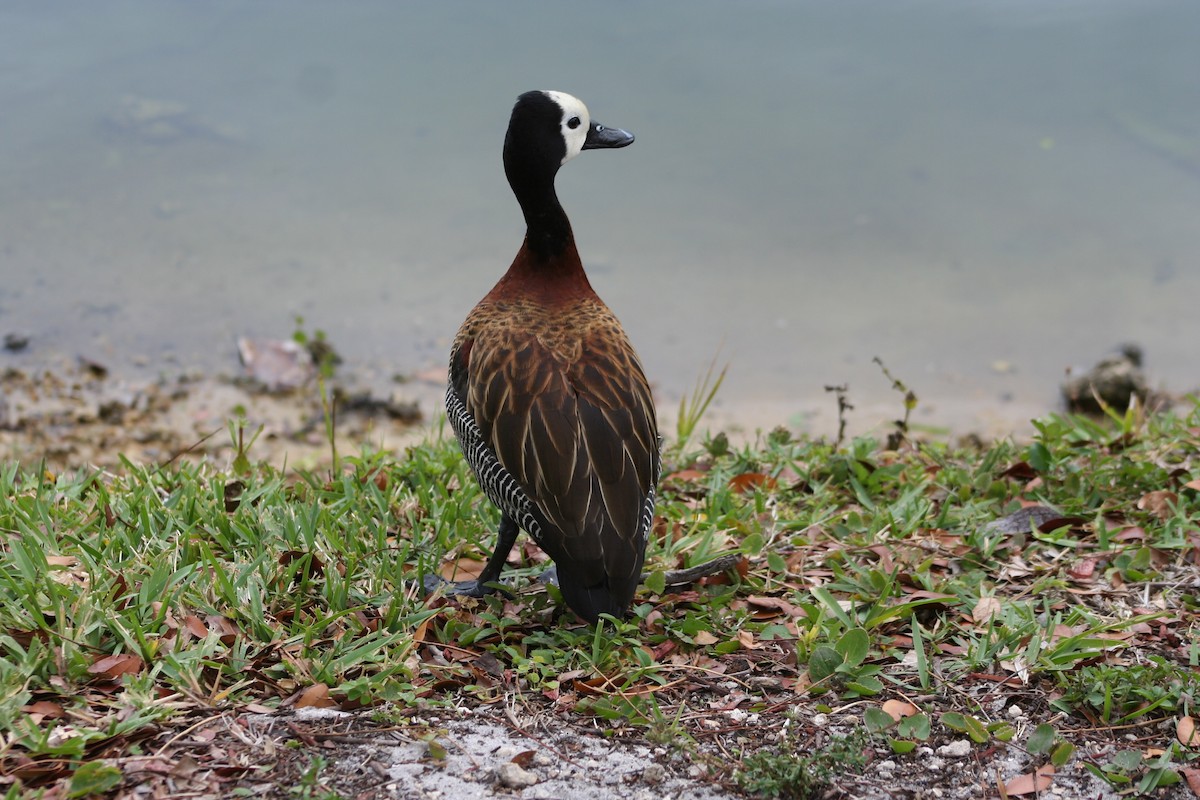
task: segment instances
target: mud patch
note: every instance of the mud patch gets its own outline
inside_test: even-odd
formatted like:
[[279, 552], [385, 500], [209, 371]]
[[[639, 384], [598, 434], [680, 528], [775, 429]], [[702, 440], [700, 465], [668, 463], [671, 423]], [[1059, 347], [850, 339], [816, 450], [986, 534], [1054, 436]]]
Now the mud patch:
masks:
[[[306, 468], [331, 460], [332, 448], [327, 436], [326, 409], [316, 383], [287, 392], [267, 392], [259, 385], [245, 379], [186, 374], [145, 382], [114, 377], [100, 364], [82, 360], [64, 368], [32, 370], [9, 368], [0, 374], [0, 458], [54, 470], [85, 466], [116, 467], [125, 459], [138, 464], [164, 464], [183, 457], [228, 465], [236, 453], [237, 430], [240, 425], [250, 460]], [[387, 450], [399, 448], [425, 435], [421, 423], [434, 413], [440, 388], [419, 383], [385, 392], [345, 382], [329, 384], [336, 444], [341, 455], [354, 454], [364, 445]]]

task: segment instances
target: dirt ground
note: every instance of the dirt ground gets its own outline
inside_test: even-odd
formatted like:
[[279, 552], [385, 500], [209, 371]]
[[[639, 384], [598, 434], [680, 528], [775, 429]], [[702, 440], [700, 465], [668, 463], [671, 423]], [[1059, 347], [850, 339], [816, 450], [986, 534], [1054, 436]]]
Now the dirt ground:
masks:
[[[602, 730], [589, 720], [538, 709], [488, 706], [419, 711], [378, 709], [351, 713], [325, 709], [215, 715], [207, 719], [185, 721], [161, 737], [169, 743], [150, 756], [128, 760], [121, 771], [142, 782], [123, 798], [220, 797], [235, 791], [245, 796], [266, 798], [323, 797], [434, 800], [505, 797], [545, 800], [674, 800], [723, 800], [749, 796], [737, 790], [734, 753], [747, 749], [783, 752], [784, 728], [792, 728], [785, 740], [820, 742], [861, 724], [858, 708], [824, 715], [799, 702], [786, 713], [751, 715], [734, 708], [690, 725], [694, 742], [687, 749], [668, 741], [650, 741], [640, 729]], [[816, 797], [870, 800], [965, 800], [1001, 797], [999, 786], [1033, 769], [1036, 759], [1016, 746], [980, 748], [964, 740], [932, 741], [912, 755], [897, 758], [886, 752], [866, 752], [869, 764], [862, 774], [841, 774]], [[1082, 753], [1054, 774], [1053, 785], [1037, 794], [1025, 792], [1011, 796], [1113, 800], [1121, 796], [1085, 769], [1080, 758], [1104, 757], [1098, 751]], [[1179, 785], [1154, 796], [1176, 800], [1195, 796]]]
[[[0, 373], [0, 458], [58, 470], [88, 466], [117, 467], [122, 455], [137, 464], [165, 464], [185, 457], [191, 460], [207, 459], [227, 467], [236, 453], [236, 430], [230, 431], [231, 420], [244, 419], [242, 435], [250, 460], [309, 469], [332, 460], [319, 386], [313, 378], [294, 388], [269, 389], [261, 381], [245, 374], [222, 376], [182, 374], [150, 380], [114, 376], [101, 364], [80, 360], [51, 369], [28, 370], [11, 367]], [[327, 391], [334, 396], [336, 443], [340, 455], [354, 455], [364, 446], [396, 451], [426, 434], [423, 424], [439, 406], [443, 385], [435, 378], [397, 384], [387, 392], [350, 383], [331, 382]]]

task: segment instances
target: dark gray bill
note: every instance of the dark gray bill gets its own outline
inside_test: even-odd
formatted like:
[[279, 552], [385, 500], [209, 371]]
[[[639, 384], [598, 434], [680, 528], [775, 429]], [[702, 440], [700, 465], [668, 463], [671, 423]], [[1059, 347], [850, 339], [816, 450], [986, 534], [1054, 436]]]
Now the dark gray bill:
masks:
[[634, 141], [634, 134], [618, 128], [607, 127], [592, 120], [582, 149], [614, 148], [625, 147]]

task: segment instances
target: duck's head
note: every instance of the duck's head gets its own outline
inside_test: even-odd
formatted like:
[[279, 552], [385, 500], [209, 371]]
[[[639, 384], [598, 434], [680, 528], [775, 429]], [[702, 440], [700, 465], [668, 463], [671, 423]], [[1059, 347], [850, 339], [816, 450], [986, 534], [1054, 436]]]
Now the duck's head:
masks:
[[511, 183], [524, 182], [530, 179], [551, 181], [558, 168], [583, 150], [625, 147], [634, 141], [633, 134], [618, 128], [607, 127], [591, 119], [586, 105], [574, 96], [559, 91], [530, 91], [521, 95], [514, 106], [505, 139], [503, 155], [506, 173]]

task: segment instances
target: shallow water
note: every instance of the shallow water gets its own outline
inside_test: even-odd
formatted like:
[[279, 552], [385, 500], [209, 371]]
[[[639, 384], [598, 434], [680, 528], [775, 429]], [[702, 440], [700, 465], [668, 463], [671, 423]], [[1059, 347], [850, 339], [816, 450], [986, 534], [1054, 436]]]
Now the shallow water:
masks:
[[801, 426], [806, 408], [833, 416], [824, 385], [848, 382], [855, 403], [900, 406], [872, 356], [917, 390], [930, 423], [964, 405], [1034, 413], [1052, 406], [1064, 367], [1089, 364], [1121, 341], [1143, 344], [1154, 380], [1177, 392], [1200, 386], [1200, 47], [1200, 4], [1188, 2], [955, 2], [554, 4], [305, 2], [6, 3], [0, 6], [0, 332], [29, 331], [30, 349], [0, 362], [33, 364], [53, 353], [85, 353], [118, 368], [232, 370], [237, 334], [288, 336], [297, 315], [326, 332], [354, 368], [386, 376], [439, 368], [458, 322], [507, 266], [522, 236], [521, 215], [505, 184], [499, 154], [510, 103], [525, 88], [558, 88], [582, 96], [598, 119], [636, 132], [634, 147], [582, 155], [560, 174], [558, 185], [595, 287], [626, 324], [663, 402], [673, 405], [715, 357], [732, 366], [720, 399], [730, 409], [758, 403]]

